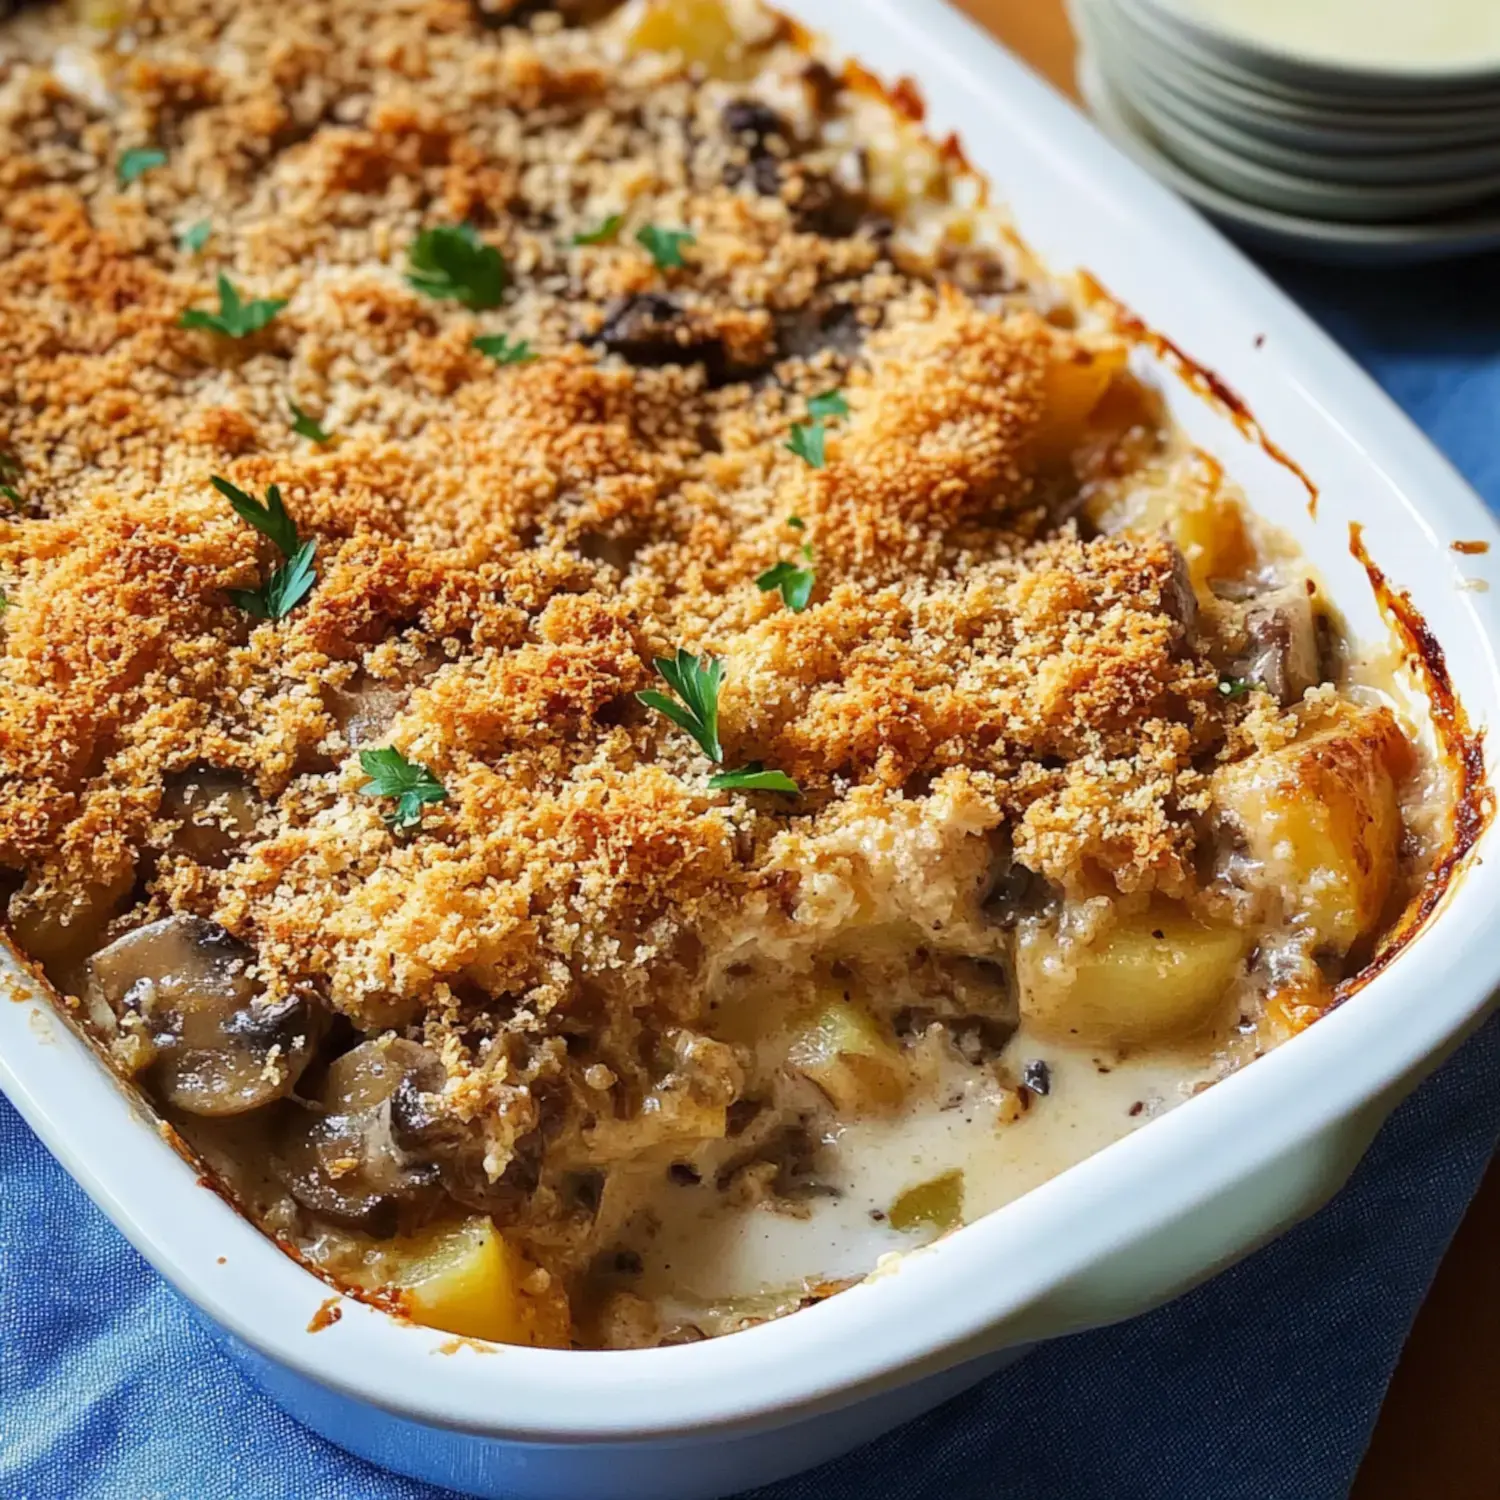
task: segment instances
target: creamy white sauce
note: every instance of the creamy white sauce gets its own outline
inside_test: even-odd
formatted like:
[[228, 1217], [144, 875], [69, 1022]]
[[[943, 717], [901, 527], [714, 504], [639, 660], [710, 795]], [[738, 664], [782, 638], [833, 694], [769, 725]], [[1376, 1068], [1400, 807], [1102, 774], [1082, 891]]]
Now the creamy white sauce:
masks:
[[1012, 1060], [1045, 1059], [1051, 1069], [1050, 1091], [1009, 1124], [999, 1120], [1002, 1091], [986, 1071], [956, 1069], [941, 1085], [895, 1117], [866, 1119], [840, 1128], [831, 1147], [833, 1170], [819, 1174], [839, 1195], [810, 1199], [807, 1217], [727, 1206], [711, 1182], [685, 1187], [656, 1174], [636, 1198], [654, 1228], [626, 1237], [641, 1256], [642, 1272], [629, 1282], [631, 1290], [659, 1304], [665, 1320], [701, 1321], [707, 1303], [741, 1302], [746, 1313], [757, 1313], [768, 1289], [796, 1288], [813, 1281], [865, 1276], [882, 1255], [916, 1248], [934, 1238], [934, 1229], [896, 1232], [885, 1217], [899, 1195], [954, 1168], [964, 1173], [963, 1217], [967, 1223], [1001, 1207], [1181, 1102], [1219, 1072], [1206, 1047], [1193, 1053], [1121, 1059], [1107, 1052], [1072, 1050], [1029, 1040], [1023, 1028], [1007, 1053]]
[[1167, 0], [1168, 7], [1252, 42], [1321, 60], [1400, 70], [1421, 69], [1461, 69], [1500, 64], [1500, 0], [1332, 0]]

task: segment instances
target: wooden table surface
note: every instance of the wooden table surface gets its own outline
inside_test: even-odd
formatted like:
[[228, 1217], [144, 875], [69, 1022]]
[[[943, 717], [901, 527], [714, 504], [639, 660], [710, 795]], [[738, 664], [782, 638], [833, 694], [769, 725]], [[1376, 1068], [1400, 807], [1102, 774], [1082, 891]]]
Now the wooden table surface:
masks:
[[[1413, 1330], [1352, 1495], [1352, 1500], [1500, 1500], [1500, 1162], [1498, 1158], [1452, 1245]], [[1060, 0], [955, 0], [1053, 84], [1074, 97], [1074, 41]], [[1267, 1496], [1264, 1500], [1300, 1500], [1295, 1496]], [[1330, 1403], [1337, 1405], [1337, 1392], [1329, 1392]]]

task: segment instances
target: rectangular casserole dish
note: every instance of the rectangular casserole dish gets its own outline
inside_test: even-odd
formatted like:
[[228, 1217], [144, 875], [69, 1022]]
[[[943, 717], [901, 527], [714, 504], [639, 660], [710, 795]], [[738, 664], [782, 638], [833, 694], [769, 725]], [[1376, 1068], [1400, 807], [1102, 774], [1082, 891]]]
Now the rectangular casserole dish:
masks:
[[[1500, 963], [1482, 940], [1494, 876], [1487, 828], [1429, 927], [1346, 1006], [1250, 1068], [1020, 1200], [834, 1300], [725, 1340], [625, 1354], [474, 1348], [346, 1299], [340, 1320], [312, 1333], [329, 1292], [210, 1191], [53, 1012], [22, 969], [0, 954], [18, 1003], [0, 1007], [0, 1083], [48, 1145], [140, 1250], [210, 1318], [232, 1355], [277, 1402], [340, 1444], [387, 1466], [466, 1492], [534, 1497], [722, 1496], [817, 1463], [931, 1406], [1046, 1337], [1139, 1312], [1195, 1284], [1308, 1213], [1339, 1187], [1386, 1113], [1484, 1014]], [[887, 77], [911, 74], [931, 107], [933, 133], [955, 130], [1034, 250], [1058, 270], [1084, 265], [1110, 292], [1241, 394], [1268, 436], [1307, 470], [1320, 501], [1222, 400], [1207, 400], [1166, 361], [1158, 374], [1180, 424], [1239, 480], [1257, 511], [1292, 534], [1325, 577], [1356, 638], [1382, 640], [1388, 628], [1349, 539], [1359, 522], [1371, 557], [1412, 600], [1443, 649], [1458, 694], [1478, 729], [1491, 720], [1497, 695], [1493, 602], [1465, 581], [1486, 576], [1493, 555], [1455, 555], [1451, 541], [1500, 543], [1486, 510], [1370, 382], [1236, 253], [941, 0], [799, 0], [796, 17]]]

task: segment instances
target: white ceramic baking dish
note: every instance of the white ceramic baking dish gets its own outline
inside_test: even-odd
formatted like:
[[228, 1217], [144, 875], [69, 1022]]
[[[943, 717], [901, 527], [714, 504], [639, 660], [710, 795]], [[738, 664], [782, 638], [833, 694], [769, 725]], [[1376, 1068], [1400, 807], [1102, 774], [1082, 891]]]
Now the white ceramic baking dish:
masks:
[[[672, 1500], [723, 1495], [812, 1465], [910, 1418], [1049, 1336], [1141, 1312], [1204, 1279], [1313, 1210], [1340, 1186], [1393, 1104], [1481, 1019], [1500, 970], [1490, 917], [1500, 895], [1500, 857], [1467, 868], [1425, 933], [1351, 1001], [1272, 1055], [988, 1218], [903, 1261], [896, 1270], [797, 1315], [718, 1341], [627, 1354], [477, 1349], [346, 1298], [337, 1323], [308, 1332], [330, 1291], [209, 1192], [10, 961], [1, 957], [19, 1002], [0, 1005], [0, 1082], [27, 1120], [120, 1229], [203, 1313], [249, 1377], [294, 1415], [345, 1447], [402, 1472], [479, 1495], [556, 1500]], [[1302, 485], [1214, 407], [1164, 370], [1180, 420], [1243, 482], [1257, 508], [1294, 533], [1316, 561], [1358, 636], [1385, 638], [1367, 576], [1349, 553], [1349, 522], [1363, 521], [1371, 553], [1425, 614], [1476, 724], [1492, 722], [1497, 704], [1496, 598], [1464, 582], [1494, 573], [1500, 536], [1485, 508], [1394, 406], [1285, 298], [1188, 209], [1106, 142], [1083, 118], [940, 0], [794, 0], [795, 14], [887, 76], [914, 75], [940, 132], [955, 128], [1035, 249], [1056, 268], [1086, 265], [1113, 293], [1239, 390], [1273, 439], [1306, 467], [1322, 492], [1315, 520]], [[1449, 549], [1455, 539], [1493, 542], [1497, 552], [1465, 557]]]

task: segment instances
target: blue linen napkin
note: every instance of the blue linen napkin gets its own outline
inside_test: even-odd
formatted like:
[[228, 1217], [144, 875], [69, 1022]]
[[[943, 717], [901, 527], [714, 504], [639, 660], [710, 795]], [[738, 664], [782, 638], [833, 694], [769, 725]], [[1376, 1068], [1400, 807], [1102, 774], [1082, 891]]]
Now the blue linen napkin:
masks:
[[[1494, 1019], [1392, 1116], [1346, 1190], [1317, 1216], [1228, 1273], [1147, 1318], [1056, 1342], [922, 1419], [819, 1471], [760, 1491], [754, 1500], [989, 1500], [1010, 1493], [1040, 1500], [1332, 1500], [1346, 1496], [1412, 1319], [1500, 1137], [1500, 1017]], [[0, 1099], [0, 1497], [20, 1500], [440, 1500], [439, 1490], [383, 1473], [307, 1432], [243, 1382], [176, 1296], [107, 1223]], [[1500, 507], [1500, 257], [1432, 271], [1381, 273], [1271, 268], [1427, 429], [1495, 509]]]

